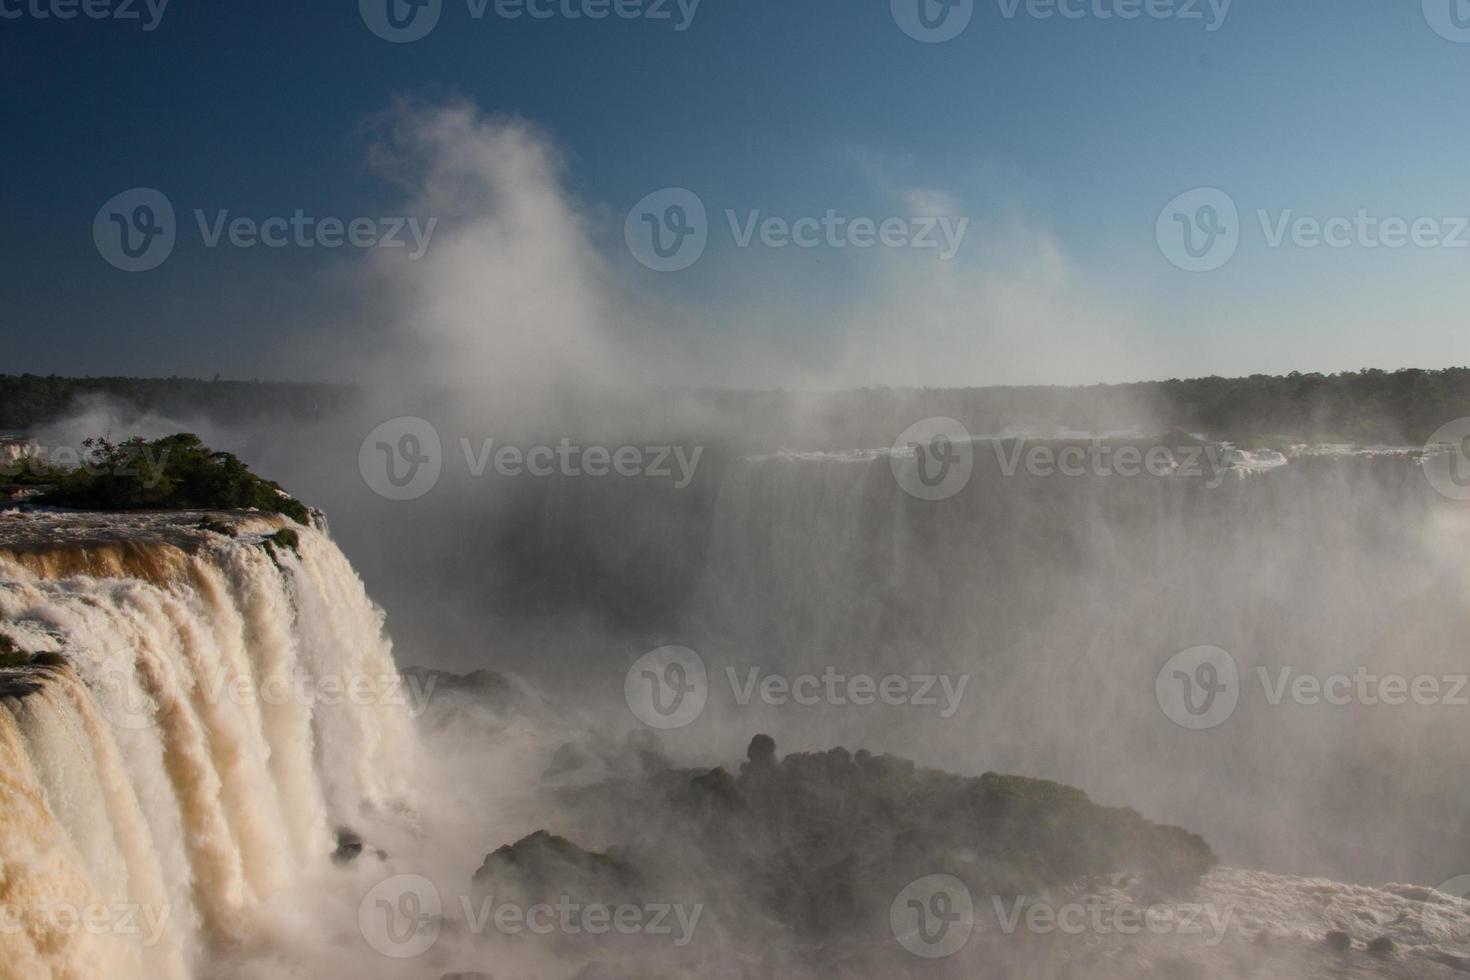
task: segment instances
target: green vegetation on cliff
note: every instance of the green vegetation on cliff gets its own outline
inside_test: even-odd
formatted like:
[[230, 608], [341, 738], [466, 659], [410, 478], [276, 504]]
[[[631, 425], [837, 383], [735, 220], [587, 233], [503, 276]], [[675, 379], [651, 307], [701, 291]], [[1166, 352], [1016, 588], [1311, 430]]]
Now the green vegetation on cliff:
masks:
[[18, 484], [46, 487], [45, 492], [36, 499], [37, 503], [83, 510], [228, 510], [251, 509], [284, 515], [302, 524], [310, 524], [310, 514], [304, 504], [285, 493], [278, 484], [254, 475], [244, 463], [230, 453], [210, 450], [192, 433], [181, 433], [151, 441], [134, 438], [116, 444], [103, 439], [86, 440], [87, 460], [72, 469], [26, 469], [15, 479]]

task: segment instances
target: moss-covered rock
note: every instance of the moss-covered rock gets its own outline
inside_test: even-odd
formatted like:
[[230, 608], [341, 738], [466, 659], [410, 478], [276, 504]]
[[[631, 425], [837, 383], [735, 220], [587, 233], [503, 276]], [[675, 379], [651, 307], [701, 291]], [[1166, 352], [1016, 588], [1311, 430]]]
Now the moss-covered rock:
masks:
[[299, 534], [293, 529], [283, 528], [262, 539], [262, 546], [272, 553], [278, 548], [286, 550], [299, 554], [300, 540]]

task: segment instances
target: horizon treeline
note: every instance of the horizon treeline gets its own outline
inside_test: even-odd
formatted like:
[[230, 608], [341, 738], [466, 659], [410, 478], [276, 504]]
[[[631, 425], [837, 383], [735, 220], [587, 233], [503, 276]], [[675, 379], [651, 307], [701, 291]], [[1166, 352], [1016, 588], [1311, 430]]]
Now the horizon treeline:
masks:
[[[1445, 423], [1470, 414], [1470, 367], [1436, 370], [1406, 369], [1203, 378], [1079, 386], [1003, 386], [964, 388], [864, 388], [822, 393], [781, 390], [680, 389], [681, 396], [693, 394], [758, 443], [782, 438], [799, 418], [813, 441], [838, 446], [871, 447], [918, 418], [943, 415], [959, 419], [977, 435], [1068, 429], [1096, 433], [1134, 429], [1177, 430], [1265, 446], [1300, 441], [1420, 444]], [[0, 374], [0, 433], [23, 433], [84, 408], [88, 398], [106, 397], [146, 414], [207, 417], [223, 425], [278, 419], [303, 420], [331, 417], [357, 403], [362, 390], [346, 383], [206, 380], [183, 378], [78, 377]], [[632, 401], [658, 398], [659, 392], [641, 392]]]

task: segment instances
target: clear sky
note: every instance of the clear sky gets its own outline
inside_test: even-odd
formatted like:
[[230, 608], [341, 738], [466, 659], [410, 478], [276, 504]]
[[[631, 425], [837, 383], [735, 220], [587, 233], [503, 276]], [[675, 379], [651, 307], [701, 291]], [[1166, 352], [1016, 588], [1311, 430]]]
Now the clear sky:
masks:
[[[171, 0], [161, 12], [141, 0], [0, 0], [0, 326], [0, 371], [344, 379], [390, 304], [359, 281], [384, 248], [208, 245], [208, 225], [227, 217], [441, 218], [421, 260], [396, 262], [389, 289], [466, 293], [486, 331], [536, 329], [540, 297], [561, 293], [557, 262], [573, 283], [588, 330], [666, 366], [676, 379], [744, 384], [1081, 382], [1201, 375], [1470, 363], [1470, 117], [1470, 3], [1456, 0], [1094, 0], [766, 0], [533, 0], [544, 18], [467, 0], [442, 0], [435, 26], [417, 41], [388, 42], [390, 13], [411, 32], [434, 13], [403, 0]], [[176, 211], [176, 244], [156, 269], [124, 272], [100, 254], [93, 221], [119, 232], [134, 220], [135, 197], [106, 212], [108, 200], [133, 188], [156, 188]], [[673, 272], [648, 268], [637, 236], [675, 230], [667, 196], [629, 214], [646, 194], [686, 188], [706, 211], [697, 261]], [[510, 131], [535, 144], [530, 159], [489, 150], [474, 163], [492, 193], [433, 187], [435, 169]], [[415, 138], [384, 150], [385, 117], [426, 127], [448, 105], [468, 115], [486, 143]], [[502, 295], [480, 287], [463, 229], [501, 241], [489, 260], [540, 254]], [[861, 222], [892, 219], [894, 244], [859, 247]], [[808, 220], [805, 248], [760, 222]], [[507, 221], [502, 193], [546, 206]], [[1300, 217], [1321, 222], [1337, 245], [1320, 244]], [[574, 224], [547, 243], [545, 221]], [[951, 39], [929, 43], [910, 36], [957, 31]], [[940, 228], [964, 232], [946, 250]], [[1186, 229], [1203, 257], [1181, 250]]]

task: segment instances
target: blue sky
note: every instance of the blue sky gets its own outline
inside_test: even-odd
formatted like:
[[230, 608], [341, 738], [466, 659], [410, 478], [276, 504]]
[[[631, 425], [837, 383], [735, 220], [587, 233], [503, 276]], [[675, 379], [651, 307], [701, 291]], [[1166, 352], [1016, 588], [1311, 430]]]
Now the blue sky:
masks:
[[[466, 0], [446, 0], [435, 30], [413, 43], [390, 44], [370, 31], [356, 2], [169, 3], [152, 31], [140, 20], [38, 17], [53, 0], [0, 0], [0, 42], [3, 192], [0, 202], [0, 310], [7, 371], [331, 378], [348, 376], [347, 354], [376, 338], [356, 275], [374, 259], [361, 249], [203, 247], [191, 213], [388, 217], [423, 199], [420, 177], [403, 159], [384, 166], [377, 117], [406, 98], [424, 114], [443, 104], [474, 104], [488, 127], [516, 116], [554, 153], [556, 192], [574, 213], [618, 310], [596, 329], [657, 360], [676, 378], [755, 384], [1074, 382], [1220, 373], [1466, 364], [1470, 247], [1270, 247], [1256, 213], [1436, 220], [1441, 239], [1456, 242], [1454, 217], [1470, 214], [1464, 97], [1470, 77], [1470, 46], [1436, 34], [1432, 0], [1234, 0], [1223, 19], [1203, 0], [1200, 17], [1099, 18], [1129, 0], [1088, 0], [1077, 19], [1005, 13], [1010, 0], [975, 0], [971, 22], [954, 40], [923, 44], [904, 33], [888, 0], [701, 1], [684, 31], [674, 2], [667, 20], [472, 17]], [[968, 226], [953, 260], [909, 248], [738, 247], [726, 218], [821, 216], [830, 209], [847, 219], [944, 214]], [[99, 256], [91, 226], [104, 201], [137, 186], [161, 190], [178, 210], [179, 244], [150, 272], [120, 272]], [[708, 210], [708, 248], [689, 269], [655, 273], [636, 262], [622, 235], [625, 215], [645, 195], [671, 186], [692, 190]], [[1224, 266], [1205, 273], [1176, 269], [1156, 239], [1156, 218], [1176, 194], [1218, 187], [1239, 207], [1240, 247]]]

